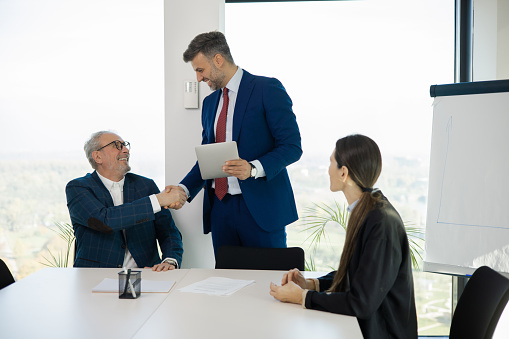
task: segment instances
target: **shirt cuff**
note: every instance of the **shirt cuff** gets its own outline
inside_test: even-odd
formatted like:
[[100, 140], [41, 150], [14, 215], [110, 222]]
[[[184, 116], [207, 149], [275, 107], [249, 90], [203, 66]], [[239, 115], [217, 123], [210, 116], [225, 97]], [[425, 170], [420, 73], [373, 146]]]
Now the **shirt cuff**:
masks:
[[[307, 278], [306, 281], [307, 282], [309, 281], [313, 283], [314, 288], [311, 289], [318, 292], [320, 292], [320, 289], [319, 280], [315, 278]], [[306, 284], [307, 286], [307, 283]]]
[[168, 263], [174, 265], [178, 270], [179, 266], [177, 260], [173, 258], [166, 258], [160, 263]]
[[260, 161], [258, 160], [254, 160], [250, 162], [257, 170], [257, 175], [256, 173], [255, 179], [266, 176], [266, 174], [262, 165]]
[[320, 283], [318, 279], [316, 278], [311, 278], [311, 280], [313, 280], [315, 288], [315, 291], [320, 292]]
[[309, 291], [306, 289], [304, 289], [302, 293], [302, 308], [306, 309], [305, 305], [307, 293]]
[[188, 198], [190, 197], [189, 191], [187, 187], [186, 186], [182, 184], [178, 184], [178, 186], [182, 188], [185, 192]]
[[155, 194], [153, 194], [149, 196], [153, 209], [154, 214], [157, 213], [161, 211], [161, 207]]

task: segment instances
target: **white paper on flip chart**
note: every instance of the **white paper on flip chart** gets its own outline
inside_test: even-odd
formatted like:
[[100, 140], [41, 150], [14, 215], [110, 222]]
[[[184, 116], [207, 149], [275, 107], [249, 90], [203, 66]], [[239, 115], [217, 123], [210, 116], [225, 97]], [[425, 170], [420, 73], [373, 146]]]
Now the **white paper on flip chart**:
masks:
[[[168, 293], [175, 283], [175, 281], [159, 281], [143, 280], [142, 278], [141, 285], [141, 293]], [[118, 279], [105, 278], [104, 280], [92, 289], [92, 292], [119, 292], [119, 284]]]
[[256, 282], [253, 280], [242, 280], [219, 277], [211, 277], [204, 280], [200, 281], [179, 289], [180, 291], [184, 292], [199, 293], [224, 296], [230, 295], [244, 287], [245, 287]]

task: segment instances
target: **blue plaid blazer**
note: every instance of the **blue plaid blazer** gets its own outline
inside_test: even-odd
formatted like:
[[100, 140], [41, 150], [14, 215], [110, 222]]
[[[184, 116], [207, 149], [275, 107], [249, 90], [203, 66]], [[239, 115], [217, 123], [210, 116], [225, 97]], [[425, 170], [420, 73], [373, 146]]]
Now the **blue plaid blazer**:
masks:
[[[126, 173], [123, 192], [124, 198], [124, 205], [114, 206], [111, 195], [94, 170], [94, 173], [70, 181], [66, 187], [67, 204], [76, 238], [76, 251], [74, 267], [122, 267], [127, 245], [138, 267], [152, 266], [161, 262], [161, 258], [158, 251], [156, 239], [160, 246], [163, 258], [173, 258], [177, 260], [180, 267], [183, 253], [182, 237], [172, 218], [170, 210], [164, 209], [154, 215], [149, 196], [160, 192], [153, 180], [130, 173]], [[125, 238], [122, 231], [125, 229]]]

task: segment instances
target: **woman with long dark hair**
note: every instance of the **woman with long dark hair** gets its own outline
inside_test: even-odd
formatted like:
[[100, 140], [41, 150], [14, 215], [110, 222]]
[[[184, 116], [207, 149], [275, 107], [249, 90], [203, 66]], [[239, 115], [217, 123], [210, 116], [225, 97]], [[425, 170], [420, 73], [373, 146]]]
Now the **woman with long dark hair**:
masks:
[[362, 135], [351, 135], [338, 140], [330, 161], [329, 174], [331, 192], [343, 191], [349, 206], [350, 216], [348, 222], [345, 242], [338, 269], [319, 279], [306, 279], [298, 269], [291, 270], [283, 276], [281, 287], [271, 283], [270, 294], [280, 301], [302, 304], [303, 307], [357, 317], [364, 338], [417, 338], [417, 324], [409, 244], [401, 217], [380, 190], [373, 188], [381, 172], [382, 160], [378, 145], [371, 139]]

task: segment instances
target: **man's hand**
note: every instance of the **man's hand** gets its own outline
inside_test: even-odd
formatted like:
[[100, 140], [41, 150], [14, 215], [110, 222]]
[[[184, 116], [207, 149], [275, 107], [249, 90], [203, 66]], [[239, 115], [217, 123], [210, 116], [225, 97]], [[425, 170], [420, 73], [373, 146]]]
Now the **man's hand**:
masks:
[[239, 159], [235, 160], [232, 160], [226, 161], [222, 168], [222, 171], [241, 180], [245, 180], [251, 176], [251, 168], [252, 168], [250, 163], [243, 159]]
[[168, 208], [178, 209], [182, 207], [187, 199], [187, 196], [182, 188], [177, 186], [167, 186], [162, 192], [156, 195], [157, 198], [161, 207]]
[[[174, 270], [176, 267], [172, 264], [165, 262], [163, 263], [154, 265], [151, 269], [158, 272], [165, 271]], [[144, 267], [147, 268], [151, 268], [149, 267]]]
[[179, 186], [172, 185], [168, 185], [167, 187], [166, 185], [164, 192], [171, 193], [171, 191], [175, 191], [175, 190], [180, 192], [185, 196], [185, 200], [183, 201], [176, 202], [164, 208], [169, 208], [177, 210], [181, 208], [184, 205], [188, 198], [183, 188]]

